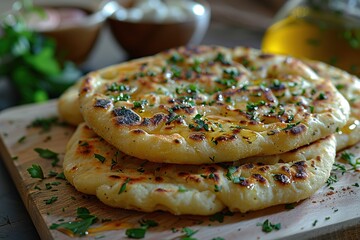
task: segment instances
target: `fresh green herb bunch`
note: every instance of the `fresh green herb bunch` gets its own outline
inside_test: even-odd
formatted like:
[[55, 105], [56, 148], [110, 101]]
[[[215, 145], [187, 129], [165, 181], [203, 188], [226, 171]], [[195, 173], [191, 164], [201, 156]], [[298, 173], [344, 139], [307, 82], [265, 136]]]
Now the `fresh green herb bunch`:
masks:
[[55, 56], [56, 45], [54, 41], [37, 32], [30, 30], [26, 25], [25, 15], [31, 11], [42, 16], [46, 13], [42, 10], [31, 5], [27, 4], [27, 7], [3, 16], [0, 15], [0, 76], [4, 76], [10, 79], [15, 92], [18, 96], [18, 104], [34, 102], [40, 102], [58, 96], [77, 79], [81, 76], [81, 72], [70, 62], [61, 63]]

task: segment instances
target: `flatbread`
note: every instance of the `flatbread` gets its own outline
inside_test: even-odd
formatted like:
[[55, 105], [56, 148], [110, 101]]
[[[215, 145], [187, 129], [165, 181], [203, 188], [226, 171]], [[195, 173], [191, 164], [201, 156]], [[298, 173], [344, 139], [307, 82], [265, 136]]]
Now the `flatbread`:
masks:
[[340, 129], [335, 135], [337, 140], [337, 150], [341, 150], [345, 148], [353, 145], [360, 141], [360, 80], [359, 78], [344, 71], [338, 68], [334, 67], [322, 62], [310, 60], [304, 60], [319, 76], [330, 79], [343, 96], [347, 99], [350, 104], [351, 110], [349, 119], [346, 125]]
[[82, 116], [80, 112], [79, 99], [78, 99], [80, 83], [82, 81], [78, 81], [78, 82], [67, 89], [60, 97], [58, 101], [57, 108], [58, 106], [58, 112], [60, 119], [72, 125], [76, 126], [84, 121]]
[[[193, 165], [165, 164], [149, 162], [126, 155], [115, 148], [98, 136], [85, 124], [81, 124], [68, 143], [63, 165], [65, 177], [77, 190], [86, 194], [96, 195], [102, 202], [113, 207], [149, 212], [160, 210], [167, 211], [177, 215], [181, 214], [210, 215], [220, 211], [227, 207], [232, 211], [246, 212], [280, 204], [291, 203], [307, 198], [316, 192], [328, 179], [335, 157], [335, 138], [330, 136], [305, 147], [281, 155], [261, 157], [257, 160], [274, 161], [272, 165], [249, 163], [243, 165], [239, 162], [227, 164]], [[248, 161], [256, 162], [255, 158]]]
[[[131, 62], [127, 65], [130, 70], [126, 73], [116, 65], [87, 75], [80, 86], [80, 108], [86, 123], [99, 135], [120, 150], [129, 155], [155, 162], [161, 162], [185, 164], [198, 164], [235, 161], [247, 157], [282, 153], [310, 143], [331, 134], [345, 125], [349, 114], [349, 104], [330, 82], [320, 78], [308, 67], [299, 60], [284, 56], [264, 54], [254, 49], [241, 47], [230, 49], [219, 47], [200, 46], [195, 48], [182, 48], [170, 50], [149, 58], [144, 62]], [[111, 75], [112, 79], [102, 79], [107, 75]]]

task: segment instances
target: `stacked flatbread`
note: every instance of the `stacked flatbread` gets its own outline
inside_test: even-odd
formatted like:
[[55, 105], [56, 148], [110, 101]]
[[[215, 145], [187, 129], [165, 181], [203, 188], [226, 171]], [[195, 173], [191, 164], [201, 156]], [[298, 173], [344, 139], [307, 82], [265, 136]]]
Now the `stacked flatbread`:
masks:
[[[79, 83], [68, 90], [59, 100], [59, 113], [62, 118], [78, 127], [68, 144], [64, 162], [64, 173], [71, 184], [81, 192], [95, 195], [103, 202], [111, 206], [148, 212], [162, 210], [177, 214], [211, 215], [227, 207], [232, 211], [248, 212], [279, 204], [296, 202], [309, 197], [321, 187], [329, 177], [336, 152], [336, 139], [340, 139], [341, 149], [358, 141], [349, 129], [357, 129], [357, 111], [350, 108], [348, 102], [332, 83], [334, 75], [327, 70], [328, 66], [312, 62], [307, 63], [285, 56], [264, 54], [258, 50], [241, 47], [231, 49], [215, 46], [200, 46], [193, 48], [172, 49], [154, 56], [131, 61], [89, 73]], [[338, 70], [334, 69], [342, 84], [359, 80]], [[344, 92], [346, 97], [351, 97], [352, 89]]]

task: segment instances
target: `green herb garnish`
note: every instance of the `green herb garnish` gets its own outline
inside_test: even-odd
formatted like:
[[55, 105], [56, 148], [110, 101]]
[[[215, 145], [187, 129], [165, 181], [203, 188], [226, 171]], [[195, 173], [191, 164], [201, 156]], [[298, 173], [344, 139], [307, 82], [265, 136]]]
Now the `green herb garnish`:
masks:
[[[187, 227], [184, 227], [182, 230], [182, 231], [185, 235], [185, 237], [190, 237], [197, 233], [199, 231], [197, 230], [193, 230]], [[182, 239], [184, 239], [183, 237]]]
[[95, 152], [94, 157], [100, 161], [102, 163], [104, 163], [106, 159], [105, 157], [99, 154], [96, 154]]
[[48, 118], [38, 118], [31, 122], [31, 124], [27, 127], [41, 128], [42, 130], [42, 132], [48, 132], [51, 128], [53, 125], [57, 125], [59, 124], [58, 119], [57, 117], [50, 117]]
[[19, 143], [23, 143], [25, 141], [26, 137], [27, 136], [21, 136], [23, 137], [19, 138], [17, 142]]
[[58, 229], [58, 228], [62, 229], [66, 229], [70, 231], [74, 234], [80, 236], [84, 236], [88, 234], [88, 229], [91, 225], [95, 223], [97, 219], [97, 217], [90, 214], [89, 210], [86, 208], [82, 207], [77, 209], [77, 219], [80, 219], [76, 221], [72, 221], [58, 224], [55, 223], [50, 226], [50, 229]]
[[27, 170], [31, 177], [33, 178], [37, 178], [44, 179], [44, 176], [41, 166], [37, 165], [38, 164], [33, 164], [32, 167], [28, 168]]
[[58, 179], [66, 180], [66, 178], [63, 172], [62, 172], [58, 174], [57, 174], [55, 178]]
[[286, 131], [291, 129], [300, 124], [300, 122], [295, 122], [297, 123], [292, 123], [286, 124], [288, 125], [284, 128], [282, 130]]
[[142, 227], [148, 228], [153, 227], [155, 227], [159, 225], [157, 221], [156, 223], [156, 221], [147, 219], [148, 220], [142, 219], [139, 222], [139, 223], [141, 226]]
[[39, 155], [41, 157], [45, 159], [52, 160], [52, 166], [57, 166], [55, 165], [59, 162], [58, 153], [56, 153], [48, 149], [35, 148], [34, 151], [36, 151]]
[[267, 219], [268, 220], [266, 220], [262, 223], [258, 223], [257, 226], [262, 226], [262, 231], [268, 233], [274, 230], [280, 230], [281, 228], [281, 223], [273, 224]]
[[132, 229], [127, 229], [125, 233], [128, 238], [139, 239], [140, 239], [144, 238], [147, 230], [146, 228], [130, 228]]
[[49, 199], [45, 200], [44, 201], [46, 205], [47, 205], [51, 204], [59, 199], [57, 198], [59, 197], [54, 196]]
[[23, 9], [15, 14], [11, 14], [11, 18], [3, 18], [1, 26], [2, 32], [0, 36], [0, 76], [8, 76], [11, 80], [19, 100], [18, 103], [42, 102], [52, 97], [58, 96], [78, 79], [82, 74], [75, 66], [74, 64], [67, 61], [60, 62], [67, 59], [65, 54], [61, 60], [56, 58], [56, 45], [55, 41], [43, 35], [28, 28], [26, 15], [33, 12], [37, 14], [42, 11], [32, 6], [30, 8], [28, 3]]
[[147, 220], [141, 219], [139, 222], [139, 223], [141, 226], [141, 228], [135, 228], [127, 229], [125, 233], [127, 237], [136, 239], [140, 239], [145, 237], [146, 232], [148, 228], [155, 227], [159, 225], [156, 221], [151, 220]]
[[128, 178], [123, 182], [123, 183], [120, 188], [120, 189], [118, 193], [119, 194], [125, 191], [126, 189], [126, 187], [127, 183], [132, 179]]
[[208, 218], [210, 219], [208, 220], [212, 221], [216, 221], [220, 223], [222, 223], [224, 221], [224, 217], [227, 216], [232, 216], [235, 214], [229, 211], [223, 211], [221, 212], [216, 213]]
[[205, 121], [201, 119], [204, 116], [200, 114], [197, 114], [193, 119], [196, 124], [197, 125], [193, 124], [189, 124], [189, 128], [192, 129], [196, 130], [194, 131], [199, 131], [203, 129], [206, 131], [209, 131], [209, 126]]
[[338, 182], [338, 180], [337, 175], [331, 174], [327, 180], [326, 183], [328, 187], [332, 185], [334, 183]]

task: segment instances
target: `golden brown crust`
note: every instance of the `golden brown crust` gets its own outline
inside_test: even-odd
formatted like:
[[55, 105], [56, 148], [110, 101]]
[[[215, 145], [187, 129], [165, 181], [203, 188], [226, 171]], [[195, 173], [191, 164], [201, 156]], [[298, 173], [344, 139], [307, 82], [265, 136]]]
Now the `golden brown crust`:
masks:
[[[213, 214], [227, 207], [232, 211], [246, 212], [252, 210], [256, 210], [279, 204], [297, 202], [314, 194], [325, 182], [329, 176], [332, 165], [335, 158], [335, 138], [331, 136], [299, 149], [284, 154], [255, 158], [246, 160], [247, 164], [237, 162], [226, 164], [194, 165], [163, 164], [149, 162], [126, 155], [119, 151], [99, 137], [89, 128], [85, 124], [81, 124], [69, 142], [63, 164], [65, 174], [69, 182], [78, 190], [84, 193], [96, 195], [103, 202], [111, 206], [148, 212], [159, 210], [169, 211], [174, 214], [185, 214], [208, 215]], [[271, 165], [263, 164], [272, 161]]]
[[335, 134], [337, 141], [337, 149], [338, 151], [355, 144], [360, 141], [360, 80], [359, 78], [344, 71], [340, 69], [321, 62], [310, 60], [304, 60], [304, 62], [310, 66], [319, 76], [330, 79], [343, 96], [347, 99], [350, 105], [351, 110], [349, 119], [345, 126], [339, 129], [339, 131]]
[[[288, 151], [309, 143], [333, 133], [345, 124], [349, 113], [349, 106], [347, 102], [329, 81], [321, 79], [308, 67], [296, 59], [277, 55], [266, 55], [254, 49], [238, 47], [234, 49], [202, 46], [195, 48], [184, 48], [174, 49], [151, 57], [142, 62], [129, 62], [127, 71], [118, 70], [118, 65], [89, 74], [82, 82], [80, 93], [81, 110], [86, 122], [103, 138], [125, 153], [143, 159], [160, 162], [196, 164], [233, 161], [250, 156], [275, 154]], [[103, 76], [109, 72], [118, 72], [112, 80], [103, 80]]]

